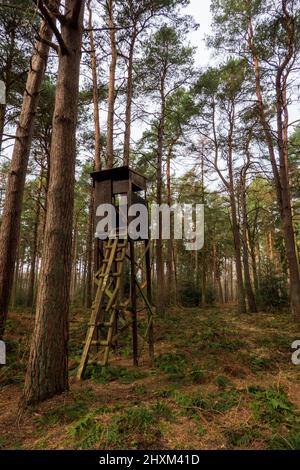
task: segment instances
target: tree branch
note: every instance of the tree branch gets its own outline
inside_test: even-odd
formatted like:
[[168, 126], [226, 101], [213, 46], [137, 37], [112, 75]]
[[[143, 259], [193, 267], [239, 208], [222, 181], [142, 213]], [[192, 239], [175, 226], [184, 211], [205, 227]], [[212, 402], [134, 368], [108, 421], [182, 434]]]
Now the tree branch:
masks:
[[43, 3], [41, 0], [34, 0], [32, 1], [36, 4], [40, 11], [44, 19], [48, 24], [52, 30], [58, 42], [60, 49], [61, 54], [64, 55], [68, 54], [68, 51], [63, 39], [59, 31], [51, 14], [47, 8]]
[[74, 2], [74, 4], [71, 19], [72, 24], [77, 27], [78, 25], [78, 20], [82, 6], [82, 0], [73, 0]]
[[47, 45], [53, 49], [58, 53], [59, 53], [59, 47], [54, 43], [53, 42], [41, 37], [38, 33], [36, 36], [36, 39], [42, 43], [46, 44]]

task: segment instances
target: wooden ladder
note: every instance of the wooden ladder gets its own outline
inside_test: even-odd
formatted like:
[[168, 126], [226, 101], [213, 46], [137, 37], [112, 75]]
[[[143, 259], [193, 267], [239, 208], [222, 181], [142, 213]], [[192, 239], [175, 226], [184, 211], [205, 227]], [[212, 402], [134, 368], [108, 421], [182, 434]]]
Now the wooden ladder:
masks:
[[[100, 355], [103, 351], [103, 357], [102, 361], [91, 361], [98, 363], [103, 366], [107, 365], [110, 351], [113, 341], [114, 327], [118, 310], [123, 307], [119, 303], [119, 294], [124, 261], [128, 242], [127, 239], [121, 239], [117, 236], [109, 240], [105, 243], [104, 256], [100, 270], [95, 275], [95, 281], [97, 288], [95, 299], [92, 306], [92, 311], [80, 363], [77, 374], [77, 379], [81, 380], [89, 360], [90, 351], [92, 346], [96, 346], [97, 352], [96, 356], [99, 360]], [[105, 331], [103, 340], [98, 340], [98, 333], [100, 328]], [[99, 348], [104, 347], [104, 350], [99, 352]]]

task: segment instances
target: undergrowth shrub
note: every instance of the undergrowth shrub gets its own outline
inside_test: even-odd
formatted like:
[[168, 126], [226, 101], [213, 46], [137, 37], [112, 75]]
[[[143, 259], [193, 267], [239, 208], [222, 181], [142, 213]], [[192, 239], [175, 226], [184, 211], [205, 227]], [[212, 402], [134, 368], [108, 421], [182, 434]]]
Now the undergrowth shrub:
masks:
[[183, 307], [195, 307], [199, 306], [200, 300], [200, 292], [199, 288], [196, 288], [193, 284], [189, 282], [185, 282], [181, 287], [179, 291], [179, 296], [180, 302]]
[[248, 390], [253, 399], [251, 406], [254, 417], [263, 423], [267, 423], [270, 425], [277, 425], [284, 422], [287, 423], [294, 419], [294, 406], [289, 400], [285, 392], [281, 389], [277, 390], [272, 388], [268, 389], [263, 389], [259, 387], [249, 387]]
[[257, 299], [259, 307], [262, 311], [272, 312], [283, 309], [288, 307], [289, 304], [287, 282], [286, 277], [282, 273], [278, 273], [272, 266], [268, 265], [264, 269], [260, 279], [260, 283], [259, 288], [257, 294]]
[[128, 384], [133, 382], [136, 380], [144, 378], [147, 374], [139, 370], [134, 370], [128, 369], [124, 367], [116, 367], [106, 366], [106, 367], [95, 365], [87, 367], [86, 375], [89, 379], [90, 377], [94, 383], [106, 384], [113, 381], [117, 381], [124, 384]]
[[211, 286], [208, 286], [205, 291], [205, 301], [206, 305], [211, 306], [213, 306], [215, 303], [217, 299], [217, 294], [216, 290]]
[[179, 352], [177, 353], [164, 353], [155, 358], [155, 365], [161, 370], [168, 373], [180, 373], [186, 368], [187, 364], [186, 358], [184, 354]]
[[102, 415], [97, 413], [84, 416], [74, 423], [69, 429], [68, 435], [73, 439], [73, 444], [76, 448], [83, 449], [99, 448], [104, 449], [119, 449], [123, 448], [132, 449], [137, 449], [142, 448], [149, 449], [156, 448], [159, 443], [162, 436], [159, 427], [160, 420], [172, 420], [172, 413], [168, 406], [163, 403], [158, 401], [153, 406], [134, 406], [118, 412], [109, 418], [104, 420]]

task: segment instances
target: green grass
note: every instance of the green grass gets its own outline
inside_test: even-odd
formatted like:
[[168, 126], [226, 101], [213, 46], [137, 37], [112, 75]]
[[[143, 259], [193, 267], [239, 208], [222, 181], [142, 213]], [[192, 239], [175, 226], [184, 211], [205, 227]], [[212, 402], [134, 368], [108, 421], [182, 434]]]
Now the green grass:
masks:
[[228, 386], [232, 386], [232, 382], [225, 377], [221, 375], [215, 378], [215, 382], [219, 389], [221, 390], [225, 390]]
[[197, 364], [193, 364], [192, 368], [189, 374], [190, 376], [191, 382], [195, 384], [202, 384], [206, 382], [206, 377], [205, 373], [202, 368], [198, 365]]
[[159, 390], [154, 393], [155, 397], [158, 398], [168, 398], [173, 397], [175, 392], [176, 388], [175, 386], [171, 386], [171, 387], [164, 389]]
[[249, 367], [252, 372], [256, 373], [267, 370], [271, 369], [274, 365], [273, 360], [269, 357], [263, 357], [255, 356], [244, 352], [240, 354], [240, 358], [243, 365]]
[[206, 395], [200, 391], [189, 395], [179, 392], [175, 392], [174, 397], [176, 404], [182, 408], [184, 414], [189, 417], [197, 417], [197, 413], [214, 414], [224, 413], [239, 403], [240, 395], [234, 388], [227, 391], [212, 392]]
[[86, 413], [88, 407], [86, 402], [82, 401], [83, 400], [79, 400], [75, 402], [75, 403], [58, 407], [51, 410], [46, 413], [38, 419], [41, 424], [49, 426], [53, 426], [57, 424], [65, 424], [73, 421]]
[[226, 445], [228, 449], [241, 448], [247, 448], [255, 440], [261, 437], [260, 433], [255, 427], [243, 425], [239, 427], [227, 429], [224, 433], [226, 438]]
[[287, 335], [283, 336], [278, 334], [273, 334], [269, 336], [260, 337], [255, 340], [257, 346], [262, 347], [269, 348], [267, 349], [272, 350], [276, 349], [279, 350], [283, 352], [290, 352], [291, 348], [291, 345], [295, 337]]
[[277, 433], [270, 438], [268, 444], [268, 449], [273, 450], [300, 450], [300, 424], [298, 423], [292, 427], [287, 434], [283, 435]]
[[122, 367], [110, 367], [112, 366], [103, 367], [96, 365], [94, 366], [90, 366], [87, 368], [86, 377], [91, 378], [94, 383], [106, 384], [113, 381], [117, 381], [124, 384], [129, 384], [135, 381], [144, 378], [148, 374], [138, 369], [129, 369]]
[[90, 414], [89, 414], [82, 417], [71, 426], [68, 433], [70, 437], [74, 438], [74, 444], [76, 448], [85, 449], [89, 449], [93, 447], [101, 437], [103, 430], [101, 423], [95, 421], [94, 417]]
[[158, 369], [168, 374], [167, 380], [172, 383], [182, 384], [186, 383], [201, 384], [205, 383], [207, 379], [205, 373], [200, 365], [194, 364], [190, 367], [187, 359], [184, 353], [175, 352], [177, 353], [165, 353], [158, 356], [155, 361], [155, 364]]
[[147, 395], [147, 388], [144, 386], [138, 386], [134, 388], [133, 391], [139, 395], [143, 396], [146, 395]]
[[159, 420], [172, 420], [172, 412], [167, 405], [158, 401], [153, 406], [134, 406], [120, 412], [115, 413], [107, 420], [103, 420], [103, 416], [98, 410], [91, 414], [84, 416], [77, 421], [69, 428], [68, 435], [72, 440], [72, 444], [75, 448], [82, 449], [89, 449], [99, 447], [102, 449], [107, 449], [111, 448], [115, 449], [122, 448], [134, 449], [143, 448], [155, 448], [161, 437], [161, 432], [159, 428]]
[[0, 450], [4, 449], [7, 442], [7, 438], [4, 436], [0, 436]]
[[215, 320], [210, 322], [204, 321], [202, 327], [202, 332], [197, 336], [198, 340], [198, 347], [202, 350], [206, 350], [212, 353], [223, 351], [234, 352], [246, 347], [247, 343], [239, 338], [230, 328], [224, 326], [221, 320], [219, 325]]
[[187, 360], [185, 354], [177, 352], [178, 353], [168, 353], [160, 354], [155, 360], [155, 364], [161, 371], [172, 374], [172, 373], [177, 374], [181, 374], [187, 367]]
[[224, 340], [218, 342], [214, 342], [209, 345], [209, 348], [212, 350], [220, 351], [220, 350], [224, 351], [233, 352], [237, 351], [247, 346], [247, 344], [243, 341], [236, 339], [222, 339]]

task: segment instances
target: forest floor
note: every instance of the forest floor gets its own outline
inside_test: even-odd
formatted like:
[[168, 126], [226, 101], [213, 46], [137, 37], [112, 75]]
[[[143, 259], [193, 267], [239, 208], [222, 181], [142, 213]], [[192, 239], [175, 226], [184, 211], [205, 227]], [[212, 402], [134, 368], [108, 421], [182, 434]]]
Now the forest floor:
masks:
[[233, 306], [202, 309], [172, 309], [165, 319], [157, 319], [155, 327], [156, 335], [155, 366], [149, 369], [145, 350], [138, 369], [131, 366], [129, 336], [117, 354], [112, 355], [110, 367], [104, 371], [97, 367], [89, 367], [87, 379], [81, 383], [75, 383], [75, 361], [79, 356], [87, 320], [79, 313], [72, 313], [70, 355], [70, 391], [36, 406], [18, 416], [18, 402], [21, 394], [29, 341], [33, 320], [29, 312], [17, 312], [9, 316], [6, 339], [8, 352], [8, 365], [0, 368], [0, 449], [243, 449], [300, 449], [300, 366], [294, 366], [291, 361], [291, 343], [300, 337], [300, 332], [287, 314], [273, 314], [237, 315]]

